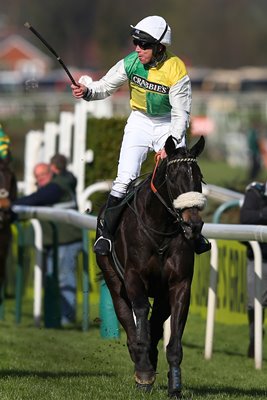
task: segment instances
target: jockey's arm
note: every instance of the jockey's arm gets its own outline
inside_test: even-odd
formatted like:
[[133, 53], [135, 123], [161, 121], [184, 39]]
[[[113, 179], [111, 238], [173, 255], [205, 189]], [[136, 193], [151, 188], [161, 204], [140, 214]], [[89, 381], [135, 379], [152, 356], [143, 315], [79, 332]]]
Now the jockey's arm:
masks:
[[87, 101], [94, 100], [100, 100], [105, 98], [109, 96], [113, 93], [120, 87], [128, 80], [125, 70], [124, 65], [124, 61], [120, 60], [117, 64], [112, 67], [107, 73], [107, 74], [98, 81], [92, 82], [92, 79], [88, 76], [83, 76], [79, 79], [79, 83], [83, 85], [88, 89], [86, 94], [85, 92], [82, 97]]
[[191, 88], [190, 78], [186, 75], [174, 85], [170, 88], [169, 99], [170, 103], [172, 107], [171, 114], [171, 118], [170, 135], [171, 135], [180, 141], [185, 137], [187, 128], [189, 127], [191, 106], [192, 97]]

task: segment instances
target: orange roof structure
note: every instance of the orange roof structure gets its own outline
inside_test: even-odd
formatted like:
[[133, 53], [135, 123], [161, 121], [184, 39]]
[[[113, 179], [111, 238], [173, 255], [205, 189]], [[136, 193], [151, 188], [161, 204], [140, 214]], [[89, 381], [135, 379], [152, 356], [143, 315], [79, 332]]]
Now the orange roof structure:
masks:
[[25, 76], [28, 73], [34, 73], [38, 76], [42, 76], [49, 70], [52, 61], [50, 57], [49, 57], [32, 44], [26, 40], [22, 37], [17, 35], [12, 35], [0, 41], [0, 70], [5, 71], [15, 71], [23, 73]]

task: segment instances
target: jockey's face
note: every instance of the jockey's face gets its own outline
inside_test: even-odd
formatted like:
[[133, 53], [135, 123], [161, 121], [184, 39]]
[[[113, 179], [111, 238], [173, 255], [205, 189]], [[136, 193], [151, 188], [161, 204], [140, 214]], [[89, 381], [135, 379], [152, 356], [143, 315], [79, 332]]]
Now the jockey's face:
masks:
[[152, 49], [143, 50], [138, 46], [136, 46], [136, 52], [138, 53], [138, 57], [141, 63], [145, 65], [146, 64], [147, 64], [151, 61], [152, 57]]
[[150, 46], [147, 44], [143, 45], [142, 41], [134, 40], [135, 51], [137, 52], [138, 56], [139, 59], [142, 64], [148, 64], [152, 59], [153, 55], [153, 51], [152, 46]]

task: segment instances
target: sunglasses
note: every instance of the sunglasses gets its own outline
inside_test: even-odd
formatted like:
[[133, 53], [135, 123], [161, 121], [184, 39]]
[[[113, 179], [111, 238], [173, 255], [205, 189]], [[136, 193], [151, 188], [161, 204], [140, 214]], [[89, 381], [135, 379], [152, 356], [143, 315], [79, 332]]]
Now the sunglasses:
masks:
[[134, 46], [138, 46], [143, 50], [151, 49], [153, 48], [153, 44], [142, 40], [134, 39], [133, 38], [133, 42]]

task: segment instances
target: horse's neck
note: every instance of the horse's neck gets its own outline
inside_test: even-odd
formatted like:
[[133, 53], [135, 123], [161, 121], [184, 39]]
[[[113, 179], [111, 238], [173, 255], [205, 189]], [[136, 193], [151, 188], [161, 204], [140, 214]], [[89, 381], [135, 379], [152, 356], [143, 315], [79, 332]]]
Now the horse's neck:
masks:
[[[169, 217], [169, 212], [168, 214], [166, 204], [169, 208], [170, 204], [168, 204], [169, 200], [166, 185], [166, 183], [159, 184], [156, 188], [158, 191], [159, 196], [153, 192], [150, 185], [150, 181], [148, 181], [141, 189], [137, 196], [137, 208], [144, 218], [152, 219], [152, 221], [156, 221], [165, 219]], [[164, 205], [160, 198], [164, 201], [166, 205]]]

